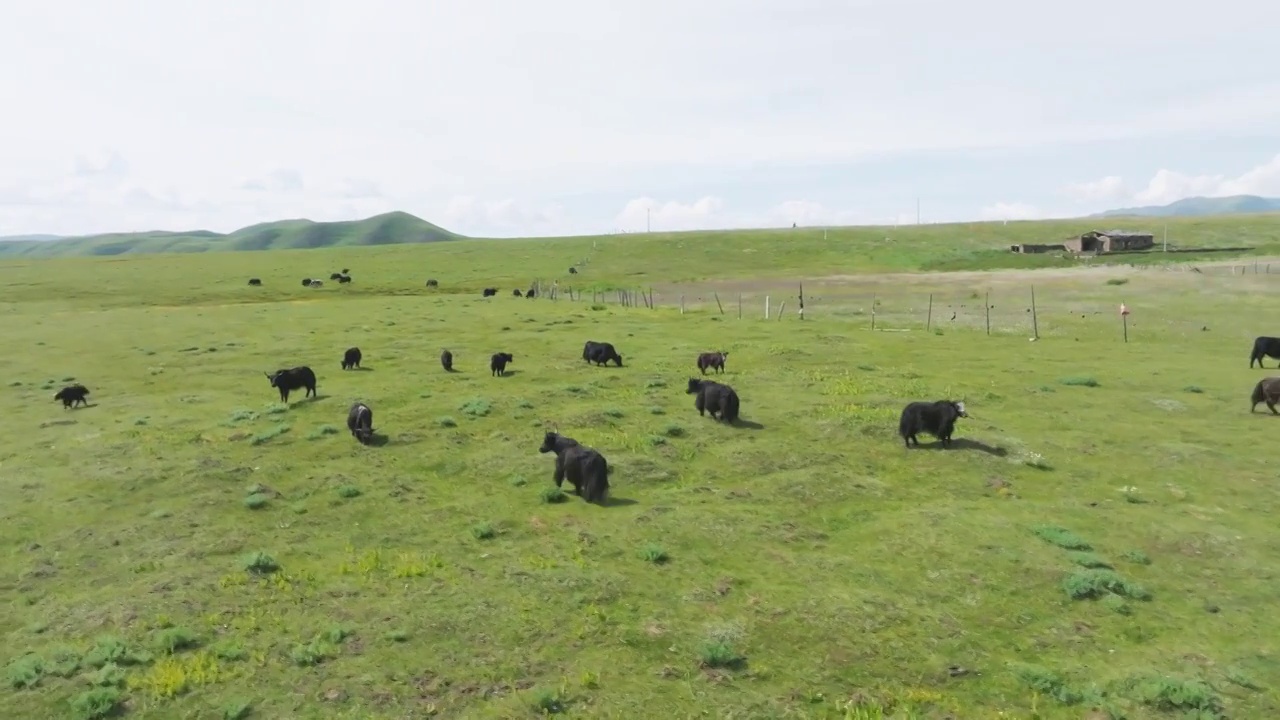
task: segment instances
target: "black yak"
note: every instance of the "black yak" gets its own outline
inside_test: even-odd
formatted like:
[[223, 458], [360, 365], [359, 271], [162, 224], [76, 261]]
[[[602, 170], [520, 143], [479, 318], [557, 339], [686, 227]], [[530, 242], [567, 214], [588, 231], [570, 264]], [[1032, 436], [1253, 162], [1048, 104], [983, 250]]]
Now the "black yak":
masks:
[[438, 281], [435, 279], [427, 279], [425, 286], [432, 288], [438, 287]]
[[522, 295], [521, 291], [517, 288], [518, 289], [513, 289], [513, 296], [516, 297], [522, 297]]
[[708, 380], [693, 378], [689, 378], [686, 394], [696, 394], [695, 407], [703, 417], [708, 412], [713, 419], [721, 420], [731, 424], [737, 421], [739, 416], [740, 404], [739, 398], [735, 390], [729, 386]]
[[917, 436], [920, 432], [925, 432], [939, 439], [943, 447], [949, 447], [957, 418], [968, 417], [963, 401], [940, 400], [935, 402], [911, 402], [902, 411], [899, 426], [899, 433], [908, 448], [919, 443]]
[[345, 268], [341, 270], [341, 273], [344, 275], [348, 274], [350, 271], [350, 269], [349, 268]]
[[513, 355], [509, 353], [497, 353], [491, 356], [491, 375], [496, 376], [504, 376], [506, 365], [514, 361]]
[[316, 396], [316, 377], [312, 369], [307, 366], [299, 366], [289, 369], [282, 369], [272, 373], [264, 373], [270, 381], [272, 386], [279, 390], [281, 402], [287, 404], [290, 392], [305, 387], [306, 389], [305, 397]]
[[312, 283], [313, 282], [311, 278], [304, 278], [302, 281], [302, 286], [305, 287], [309, 287]]
[[313, 279], [310, 283], [310, 287], [315, 288], [323, 286], [323, 281], [317, 279]]
[[372, 426], [373, 414], [369, 406], [361, 402], [356, 402], [351, 407], [348, 414], [347, 425], [353, 436], [362, 444], [368, 444], [372, 438], [373, 430]]
[[526, 292], [525, 297], [528, 298], [535, 298], [537, 293], [535, 288], [531, 288]]
[[330, 280], [339, 280], [343, 275], [344, 274], [337, 272], [335, 272], [330, 274]]
[[568, 479], [574, 488], [574, 493], [583, 497], [586, 501], [603, 505], [606, 501], [609, 487], [608, 479], [609, 469], [607, 461], [598, 451], [582, 445], [575, 440], [561, 435], [555, 432], [547, 432], [538, 452], [543, 453], [554, 452], [556, 456], [555, 469], [553, 477], [557, 487], [561, 487], [564, 480]]
[[78, 405], [87, 405], [86, 397], [90, 392], [86, 387], [78, 383], [63, 388], [54, 396], [54, 400], [63, 402], [64, 409], [68, 409]]
[[444, 349], [440, 357], [440, 359], [443, 369], [449, 372], [453, 372], [453, 355], [448, 349]]
[[1264, 368], [1263, 361], [1263, 357], [1269, 357], [1280, 360], [1280, 338], [1264, 336], [1260, 336], [1255, 339], [1252, 350], [1250, 360], [1251, 370], [1256, 362], [1260, 368]]
[[360, 363], [362, 358], [362, 353], [358, 347], [351, 347], [345, 351], [341, 366], [343, 370], [355, 369], [360, 367]]
[[497, 288], [484, 288], [483, 291], [483, 297], [489, 297], [496, 296]]
[[353, 279], [348, 275], [340, 275], [337, 279], [340, 284], [350, 283]]
[[612, 360], [619, 367], [623, 367], [622, 358], [611, 343], [601, 343], [589, 341], [584, 346], [584, 358], [590, 362], [594, 363], [598, 366], [602, 366]]
[[714, 368], [719, 373], [723, 372], [728, 353], [727, 351], [719, 351], [717, 352], [705, 352], [698, 355], [697, 362], [697, 366], [704, 376], [708, 368]]
[[578, 274], [578, 270], [574, 267], [570, 267], [569, 269], [569, 273], [572, 274]]
[[1280, 377], [1269, 377], [1261, 380], [1256, 384], [1251, 396], [1251, 412], [1255, 411], [1258, 404], [1265, 402], [1273, 414], [1280, 414], [1275, 405], [1280, 402]]
[[250, 278], [247, 285], [254, 286], [260, 286], [263, 284], [259, 278]]

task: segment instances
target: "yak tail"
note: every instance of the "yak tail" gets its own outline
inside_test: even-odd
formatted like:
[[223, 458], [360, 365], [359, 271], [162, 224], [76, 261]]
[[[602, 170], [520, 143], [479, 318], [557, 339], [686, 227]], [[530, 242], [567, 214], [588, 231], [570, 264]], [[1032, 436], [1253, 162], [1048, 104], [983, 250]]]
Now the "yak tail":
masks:
[[736, 422], [739, 416], [740, 408], [740, 404], [739, 399], [735, 393], [726, 398], [722, 415], [730, 423]]

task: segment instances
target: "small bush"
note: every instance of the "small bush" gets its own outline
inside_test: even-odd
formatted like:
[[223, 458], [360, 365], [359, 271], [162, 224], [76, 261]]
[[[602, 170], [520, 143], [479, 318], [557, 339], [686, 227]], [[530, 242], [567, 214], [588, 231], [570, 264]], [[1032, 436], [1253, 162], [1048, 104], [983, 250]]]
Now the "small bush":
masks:
[[362, 493], [360, 489], [352, 485], [344, 485], [337, 488], [337, 493], [341, 498], [348, 499], [354, 498], [360, 496]]
[[478, 540], [485, 540], [494, 538], [496, 535], [496, 531], [494, 527], [488, 523], [480, 523], [472, 526], [471, 531], [472, 535]]
[[436, 422], [440, 427], [449, 428], [453, 428], [457, 426], [456, 420], [448, 416], [444, 416], [437, 418]]
[[676, 438], [683, 437], [686, 433], [685, 429], [681, 426], [676, 424], [672, 424], [665, 427], [662, 434], [671, 438]]
[[307, 440], [317, 440], [326, 436], [338, 434], [341, 431], [336, 426], [325, 424], [315, 429], [307, 435]]
[[1080, 703], [1084, 698], [1083, 694], [1069, 687], [1061, 676], [1053, 671], [1038, 665], [1015, 663], [1010, 666], [1011, 671], [1024, 685], [1040, 694], [1048, 696], [1065, 705], [1074, 705]]
[[654, 415], [663, 415], [667, 412], [661, 407], [653, 406], [648, 408], [648, 413]]
[[1092, 388], [1100, 386], [1100, 383], [1095, 379], [1091, 377], [1068, 377], [1060, 380], [1061, 384], [1069, 386], [1091, 387]]
[[90, 684], [95, 687], [118, 687], [124, 685], [126, 678], [126, 673], [120, 666], [114, 663], [108, 663], [96, 671], [88, 674], [87, 679]]
[[543, 489], [540, 493], [540, 497], [543, 503], [552, 504], [561, 503], [565, 502], [568, 498], [567, 494], [557, 487], [549, 487]]
[[720, 668], [733, 669], [741, 666], [745, 661], [745, 657], [738, 653], [728, 642], [712, 640], [704, 643], [699, 650], [700, 666], [708, 668]]
[[230, 422], [234, 423], [244, 421], [250, 421], [254, 420], [258, 417], [257, 414], [252, 411], [245, 409], [234, 411], [230, 418]]
[[663, 388], [667, 386], [667, 382], [662, 379], [652, 379], [647, 381], [645, 385], [646, 389], [650, 389]]
[[28, 654], [17, 658], [10, 662], [6, 669], [7, 680], [10, 686], [16, 689], [32, 688], [38, 685], [44, 673], [44, 661], [40, 656], [33, 654]]
[[257, 574], [269, 574], [277, 571], [280, 567], [276, 560], [271, 556], [264, 552], [259, 551], [250, 554], [244, 557], [242, 561], [242, 566], [244, 570]]
[[251, 444], [256, 445], [261, 445], [281, 436], [289, 431], [290, 427], [285, 424], [278, 424], [252, 437]]
[[402, 630], [392, 630], [387, 633], [385, 637], [390, 641], [399, 643], [406, 642], [410, 637], [409, 632]]
[[198, 638], [188, 630], [178, 627], [171, 627], [157, 632], [153, 640], [153, 645], [159, 654], [171, 655], [183, 650], [195, 647], [199, 644]]
[[151, 656], [145, 652], [132, 650], [122, 639], [114, 636], [107, 635], [96, 638], [94, 646], [84, 655], [83, 664], [89, 667], [100, 668], [112, 663], [124, 666], [145, 664], [151, 660]]
[[211, 647], [211, 651], [214, 656], [222, 660], [231, 661], [237, 661], [242, 660], [247, 657], [248, 653], [239, 643], [229, 640], [225, 640], [215, 644]]
[[268, 495], [261, 493], [253, 493], [244, 498], [243, 503], [246, 508], [254, 510], [263, 508], [267, 505], [270, 498]]
[[1036, 525], [1031, 530], [1036, 536], [1053, 545], [1067, 550], [1092, 551], [1091, 545], [1086, 541], [1065, 528], [1049, 525]]
[[71, 700], [71, 708], [80, 720], [97, 720], [110, 717], [119, 710], [122, 699], [121, 691], [113, 687], [98, 687], [82, 693]]
[[650, 544], [641, 549], [640, 554], [642, 559], [653, 564], [662, 564], [668, 562], [670, 558], [667, 552], [661, 547], [655, 544]]
[[482, 398], [473, 398], [460, 406], [459, 410], [464, 413], [473, 417], [483, 417], [490, 414], [492, 407], [490, 402]]
[[527, 400], [521, 400], [517, 406], [522, 409], [530, 409], [534, 408], [534, 404]]
[[323, 643], [318, 638], [309, 643], [296, 645], [290, 652], [290, 658], [295, 665], [305, 667], [318, 665], [332, 655], [333, 648]]
[[1130, 280], [1126, 278], [1113, 278], [1105, 281], [1106, 285], [1117, 286], [1126, 285]]
[[81, 660], [80, 653], [73, 648], [62, 646], [51, 651], [45, 662], [44, 674], [55, 677], [68, 678], [77, 674], [81, 667]]
[[522, 476], [518, 475], [513, 477], [509, 480], [509, 484], [514, 487], [522, 487], [527, 485], [527, 479]]
[[533, 699], [533, 709], [540, 714], [548, 715], [562, 713], [566, 708], [566, 700], [557, 690], [542, 689], [535, 693]]
[[1090, 552], [1084, 552], [1075, 551], [1068, 553], [1068, 558], [1075, 564], [1085, 568], [1099, 568], [1110, 569], [1111, 565], [1104, 559]]
[[667, 444], [667, 438], [663, 436], [659, 435], [652, 435], [647, 438], [648, 444], [652, 446], [659, 446]]
[[264, 414], [271, 416], [277, 416], [288, 412], [290, 408], [286, 405], [277, 403], [267, 406], [264, 410]]
[[249, 717], [252, 710], [251, 702], [246, 701], [232, 701], [223, 707], [221, 714], [222, 720], [243, 720]]
[[1218, 718], [1224, 709], [1221, 700], [1209, 685], [1197, 680], [1184, 680], [1168, 677], [1154, 677], [1139, 682], [1135, 688], [1136, 699], [1143, 704], [1160, 711], [1189, 713], [1198, 711], [1197, 718]]
[[1190, 385], [1183, 388], [1184, 392], [1195, 394], [1203, 394], [1204, 390], [1198, 386]]
[[1065, 578], [1062, 585], [1064, 590], [1071, 599], [1080, 600], [1103, 597], [1109, 593], [1125, 598], [1140, 600], [1150, 599], [1150, 594], [1141, 586], [1125, 579], [1113, 570], [1096, 568], [1076, 571]]
[[624, 413], [620, 410], [615, 408], [611, 408], [604, 411], [603, 413], [605, 416], [617, 419], [624, 417]]
[[1121, 558], [1129, 562], [1142, 565], [1147, 565], [1151, 564], [1151, 559], [1146, 553], [1140, 550], [1130, 550], [1121, 554]]
[[1123, 598], [1117, 595], [1112, 594], [1108, 594], [1101, 600], [1101, 604], [1108, 609], [1120, 615], [1128, 615], [1132, 613], [1132, 609], [1129, 603]]

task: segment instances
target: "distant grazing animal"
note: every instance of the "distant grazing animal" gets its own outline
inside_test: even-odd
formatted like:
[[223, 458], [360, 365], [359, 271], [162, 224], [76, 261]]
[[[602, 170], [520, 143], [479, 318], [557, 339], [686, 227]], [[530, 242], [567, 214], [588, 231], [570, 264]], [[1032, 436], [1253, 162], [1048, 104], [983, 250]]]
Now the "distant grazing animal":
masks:
[[341, 273], [345, 275], [349, 273], [350, 271], [350, 269], [349, 268], [345, 268], [341, 270]]
[[435, 279], [427, 279], [425, 286], [428, 287], [438, 287], [438, 281]]
[[491, 375], [497, 376], [501, 376], [505, 375], [505, 368], [507, 364], [512, 363], [514, 359], [512, 354], [508, 353], [496, 353], [491, 358]]
[[330, 280], [337, 280], [341, 278], [343, 274], [338, 272], [335, 272], [330, 274]]
[[343, 284], [350, 283], [353, 279], [348, 275], [342, 275], [338, 277], [338, 283]]
[[713, 368], [719, 373], [723, 373], [728, 351], [718, 351], [716, 352], [706, 352], [699, 354], [697, 361], [697, 365], [704, 376], [709, 368]]
[[306, 391], [305, 397], [316, 396], [316, 377], [312, 369], [307, 366], [299, 366], [289, 369], [282, 369], [272, 373], [264, 373], [270, 381], [272, 387], [276, 387], [279, 391], [282, 403], [287, 403], [290, 392], [305, 387]]
[[69, 409], [76, 405], [83, 405], [87, 406], [87, 401], [85, 398], [90, 392], [86, 387], [78, 383], [63, 388], [54, 396], [54, 400], [60, 401], [64, 404], [64, 409]]
[[525, 298], [534, 298], [537, 293], [535, 288], [530, 288], [525, 294]]
[[323, 281], [317, 279], [313, 279], [310, 283], [310, 287], [316, 288], [323, 286]]
[[1273, 414], [1280, 414], [1275, 405], [1280, 402], [1280, 377], [1267, 377], [1258, 382], [1251, 395], [1251, 412], [1255, 412], [1257, 404], [1265, 402]]
[[588, 342], [586, 347], [584, 347], [584, 356], [588, 361], [600, 366], [605, 365], [608, 361], [613, 361], [618, 367], [622, 367], [622, 358], [617, 352], [613, 345], [607, 342], [603, 343]]
[[518, 288], [513, 290], [513, 296], [516, 297], [523, 297], [521, 292]]
[[1280, 360], [1280, 338], [1264, 336], [1260, 336], [1255, 339], [1250, 360], [1250, 368], [1252, 369], [1255, 361], [1261, 369], [1264, 367], [1263, 362], [1263, 357], [1269, 357]]
[[350, 407], [347, 423], [353, 436], [362, 444], [368, 444], [372, 438], [373, 430], [372, 426], [373, 414], [369, 406], [361, 402], [357, 402]]
[[899, 433], [908, 448], [914, 443], [918, 448], [919, 444], [917, 434], [925, 432], [939, 439], [943, 447], [949, 447], [957, 418], [968, 417], [963, 401], [940, 400], [935, 402], [911, 402], [902, 411], [899, 426]]
[[569, 269], [569, 273], [572, 274], [578, 274], [578, 270], [574, 267], [570, 267]]
[[582, 355], [582, 360], [589, 362], [594, 351], [595, 348], [602, 344], [594, 341], [586, 341]]
[[359, 368], [362, 357], [362, 353], [358, 347], [351, 347], [345, 351], [342, 363], [342, 369], [345, 370]]
[[557, 455], [553, 478], [557, 487], [561, 487], [564, 480], [568, 479], [574, 487], [574, 493], [593, 503], [605, 504], [609, 487], [608, 479], [609, 467], [605, 457], [594, 449], [580, 444], [576, 440], [548, 431], [538, 452], [542, 453], [553, 452]]
[[453, 371], [453, 355], [449, 350], [445, 349], [441, 354], [440, 359], [442, 366], [446, 371], [451, 372]]
[[253, 286], [260, 286], [262, 283], [259, 278], [252, 278], [248, 280], [248, 285]]
[[496, 288], [485, 288], [483, 291], [483, 297], [489, 297], [496, 296], [497, 290]]
[[311, 278], [306, 278], [302, 280], [302, 286], [305, 287], [309, 287], [311, 284], [313, 282]]
[[696, 394], [695, 405], [701, 416], [709, 412], [712, 418], [732, 424], [738, 419], [740, 407], [739, 397], [733, 388], [710, 380], [690, 378], [687, 386], [686, 394]]

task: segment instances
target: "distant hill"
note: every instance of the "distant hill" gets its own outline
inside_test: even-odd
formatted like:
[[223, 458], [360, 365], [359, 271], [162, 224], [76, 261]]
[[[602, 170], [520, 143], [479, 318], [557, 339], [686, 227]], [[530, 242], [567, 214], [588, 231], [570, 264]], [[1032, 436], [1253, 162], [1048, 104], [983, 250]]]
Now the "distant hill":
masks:
[[1179, 217], [1280, 212], [1280, 199], [1246, 195], [1224, 197], [1194, 197], [1182, 199], [1164, 206], [1147, 206], [1109, 210], [1088, 217], [1121, 217], [1125, 216], [1156, 217]]
[[459, 239], [463, 237], [404, 212], [392, 212], [357, 221], [317, 222], [303, 219], [279, 221], [254, 225], [226, 234], [200, 230], [181, 232], [161, 231], [107, 234], [68, 238], [38, 239], [51, 236], [32, 236], [20, 237], [10, 242], [0, 242], [0, 258], [26, 257], [39, 258], [74, 256], [106, 256], [128, 254], [171, 253], [195, 253], [217, 251], [247, 251], [341, 247], [439, 242]]
[[46, 241], [61, 239], [63, 236], [44, 234], [26, 234], [24, 235], [0, 236], [0, 242], [23, 242]]

